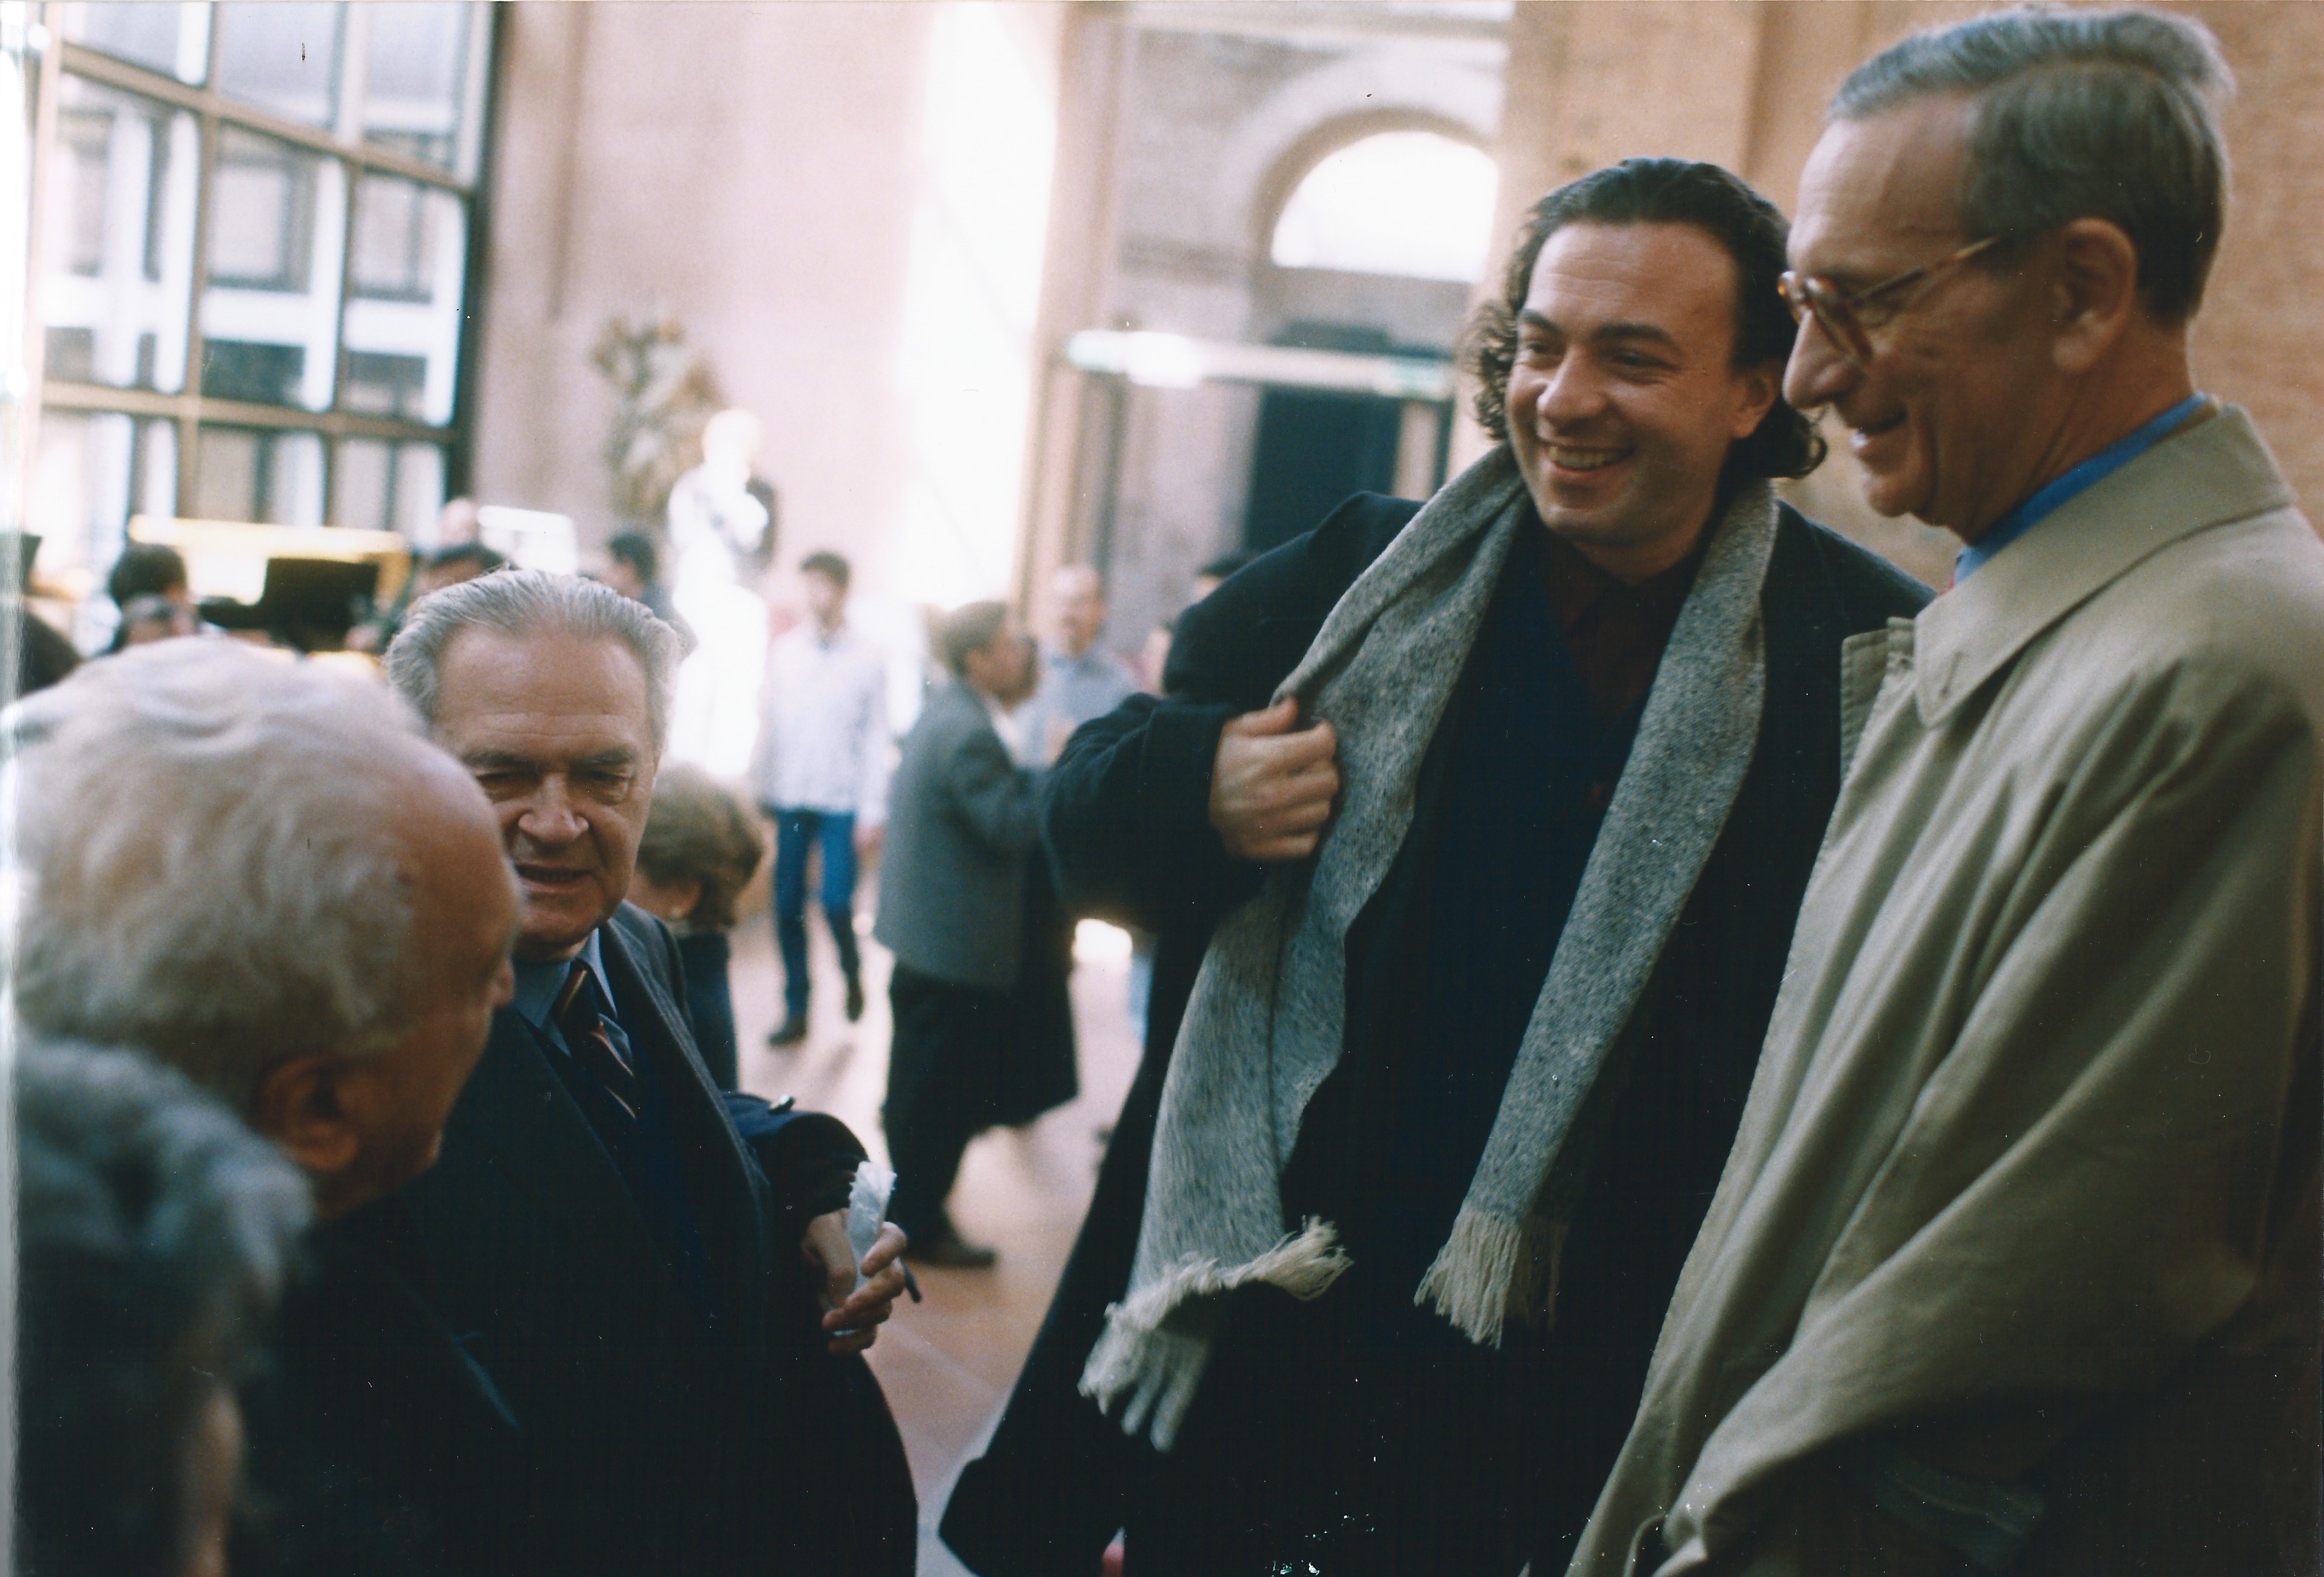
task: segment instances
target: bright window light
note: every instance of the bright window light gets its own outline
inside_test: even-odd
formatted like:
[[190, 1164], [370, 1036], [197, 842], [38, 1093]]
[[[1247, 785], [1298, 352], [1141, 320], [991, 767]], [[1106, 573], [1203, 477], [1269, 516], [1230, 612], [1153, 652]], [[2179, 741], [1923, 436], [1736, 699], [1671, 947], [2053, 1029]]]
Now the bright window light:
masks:
[[1489, 252], [1498, 171], [1489, 157], [1475, 147], [1434, 133], [1397, 132], [1369, 136], [1325, 157], [1305, 176], [1285, 208], [1272, 238], [1271, 255], [1276, 265], [1472, 282], [1481, 276]]

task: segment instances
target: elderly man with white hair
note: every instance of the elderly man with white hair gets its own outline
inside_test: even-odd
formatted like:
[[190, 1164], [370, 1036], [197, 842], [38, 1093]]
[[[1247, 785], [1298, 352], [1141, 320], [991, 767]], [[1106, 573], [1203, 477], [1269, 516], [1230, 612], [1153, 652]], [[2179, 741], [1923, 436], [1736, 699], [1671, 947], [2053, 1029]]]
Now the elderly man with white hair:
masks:
[[19, 847], [29, 885], [14, 985], [20, 1018], [43, 1034], [146, 1049], [232, 1103], [309, 1174], [322, 1216], [340, 1216], [424, 1170], [508, 982], [518, 902], [484, 798], [452, 761], [425, 741], [410, 712], [376, 686], [270, 659], [235, 644], [178, 641], [94, 663], [20, 706], [14, 722], [23, 752]]
[[[641, 604], [579, 578], [515, 570], [482, 577], [418, 602], [385, 659], [391, 679], [489, 798], [525, 897], [513, 1001], [495, 1017], [486, 1051], [450, 1120], [440, 1164], [405, 1195], [447, 1313], [503, 1390], [526, 1433], [522, 1482], [478, 1563], [494, 1572], [562, 1576], [911, 1571], [913, 1507], [899, 1446], [859, 1352], [905, 1286], [892, 1227], [862, 1258], [845, 1231], [850, 1185], [864, 1152], [841, 1123], [718, 1093], [695, 1046], [676, 946], [667, 927], [625, 901], [669, 729], [678, 636]], [[869, 1463], [873, 1481], [835, 1480], [835, 1465]], [[390, 1419], [411, 1403], [383, 1395], [376, 1406]]]
[[[104, 659], [24, 703], [9, 716], [22, 776], [18, 814], [23, 891], [14, 984], [18, 1016], [36, 1035], [134, 1047], [174, 1066], [229, 1104], [306, 1174], [322, 1225], [307, 1239], [313, 1274], [292, 1292], [275, 1336], [276, 1383], [244, 1388], [255, 1478], [274, 1511], [237, 1533], [236, 1572], [326, 1566], [390, 1543], [418, 1560], [463, 1516], [489, 1516], [515, 1429], [503, 1403], [429, 1304], [429, 1278], [392, 1190], [431, 1164], [447, 1115], [509, 989], [518, 899], [484, 797], [383, 687], [222, 642], [178, 640]], [[469, 1418], [466, 1455], [447, 1460], [440, 1436], [384, 1434], [350, 1418], [350, 1404], [382, 1388], [428, 1399], [434, 1416]]]

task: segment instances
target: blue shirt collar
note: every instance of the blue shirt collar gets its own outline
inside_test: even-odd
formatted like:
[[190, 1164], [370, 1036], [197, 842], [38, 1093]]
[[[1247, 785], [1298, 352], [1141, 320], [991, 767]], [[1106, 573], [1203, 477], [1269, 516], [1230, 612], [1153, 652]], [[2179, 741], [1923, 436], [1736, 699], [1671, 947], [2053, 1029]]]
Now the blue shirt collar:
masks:
[[1997, 520], [1978, 541], [1964, 548], [1957, 558], [1953, 579], [1957, 585], [2034, 526], [2080, 493], [2132, 461], [2168, 436], [2206, 403], [2209, 397], [2199, 392], [2058, 476]]
[[[512, 1007], [536, 1028], [550, 1029], [549, 1018], [557, 998], [570, 973], [572, 961], [528, 961], [521, 959], [513, 961], [515, 982]], [[578, 957], [587, 964], [608, 1011], [613, 999], [604, 965], [598, 931], [592, 930]]]

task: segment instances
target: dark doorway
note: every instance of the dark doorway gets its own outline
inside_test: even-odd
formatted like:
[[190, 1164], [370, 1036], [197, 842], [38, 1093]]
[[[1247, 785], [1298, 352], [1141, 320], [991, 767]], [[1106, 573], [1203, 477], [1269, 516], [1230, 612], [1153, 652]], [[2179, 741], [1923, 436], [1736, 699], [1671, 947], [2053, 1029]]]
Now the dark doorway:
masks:
[[[1333, 507], [1355, 492], [1391, 493], [1395, 484], [1403, 402], [1373, 394], [1269, 388], [1262, 397], [1247, 501], [1242, 546], [1252, 552], [1264, 552], [1314, 528]], [[1442, 355], [1393, 346], [1388, 335], [1375, 328], [1300, 322], [1275, 337], [1275, 344], [1370, 355], [1402, 354]]]

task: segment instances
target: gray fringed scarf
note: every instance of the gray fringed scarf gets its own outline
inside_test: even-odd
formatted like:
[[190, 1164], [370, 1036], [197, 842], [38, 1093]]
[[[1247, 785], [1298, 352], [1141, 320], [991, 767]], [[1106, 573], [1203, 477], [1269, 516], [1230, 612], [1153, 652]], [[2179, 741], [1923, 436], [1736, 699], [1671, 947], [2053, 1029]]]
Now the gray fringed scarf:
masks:
[[[1412, 819], [1419, 771], [1520, 527], [1532, 518], [1521, 476], [1503, 444], [1432, 499], [1342, 597], [1278, 694], [1301, 696], [1303, 716], [1329, 718], [1337, 732], [1344, 798], [1314, 858], [1271, 870], [1259, 894], [1222, 920], [1204, 959], [1173, 1053], [1154, 1140], [1147, 1200], [1130, 1287], [1088, 1360], [1080, 1388], [1167, 1451], [1206, 1365], [1220, 1294], [1262, 1281], [1304, 1299], [1320, 1296], [1349, 1264], [1328, 1222], [1286, 1235], [1279, 1180], [1308, 1100], [1342, 1055], [1345, 935], [1394, 860]], [[1544, 1192], [1600, 1069], [1623, 1028], [1723, 825], [1756, 742], [1766, 680], [1759, 597], [1775, 527], [1771, 488], [1748, 484], [1720, 521], [1671, 636], [1633, 745], [1527, 1028], [1489, 1138], [1449, 1240], [1415, 1293], [1478, 1342], [1499, 1344], [1507, 1317], [1546, 1315], [1554, 1302], [1567, 1185]]]

